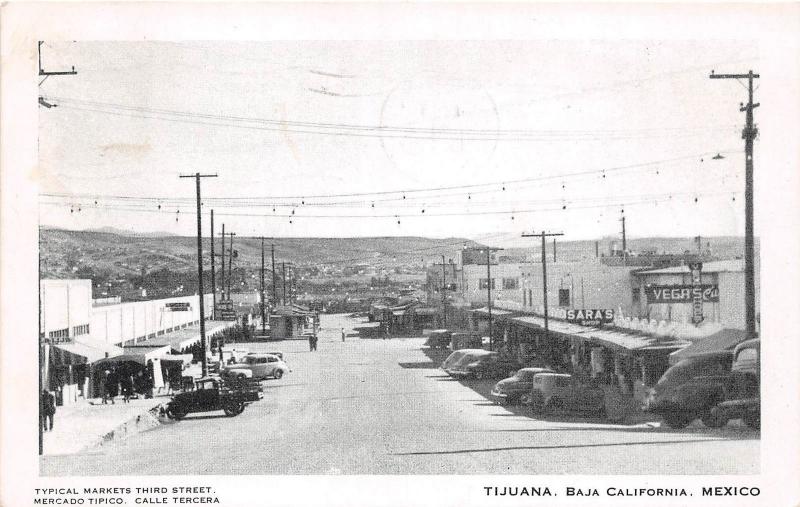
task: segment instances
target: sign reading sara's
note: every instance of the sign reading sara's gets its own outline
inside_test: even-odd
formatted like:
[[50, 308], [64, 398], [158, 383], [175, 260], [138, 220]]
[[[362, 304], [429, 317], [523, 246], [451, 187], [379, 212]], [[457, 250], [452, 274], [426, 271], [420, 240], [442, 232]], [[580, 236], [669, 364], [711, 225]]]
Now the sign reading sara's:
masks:
[[594, 325], [607, 324], [613, 322], [614, 318], [614, 309], [566, 309], [564, 318], [569, 322], [577, 323], [583, 325]]
[[719, 302], [719, 289], [717, 285], [701, 284], [703, 285], [650, 285], [645, 287], [645, 293], [647, 298], [647, 302], [651, 304], [658, 303], [690, 303], [698, 299], [702, 298], [702, 302]]

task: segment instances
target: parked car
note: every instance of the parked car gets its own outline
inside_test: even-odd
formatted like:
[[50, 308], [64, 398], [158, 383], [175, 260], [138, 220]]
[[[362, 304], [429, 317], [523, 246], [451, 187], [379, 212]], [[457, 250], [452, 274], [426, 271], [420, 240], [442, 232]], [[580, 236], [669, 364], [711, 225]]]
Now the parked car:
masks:
[[433, 349], [445, 349], [450, 347], [452, 332], [448, 330], [444, 329], [431, 331], [424, 345]]
[[734, 349], [731, 376], [725, 386], [724, 393], [724, 400], [711, 410], [711, 416], [716, 424], [722, 426], [732, 419], [742, 419], [745, 424], [754, 429], [760, 429], [760, 339], [752, 339], [741, 343]]
[[484, 349], [461, 349], [453, 352], [442, 362], [441, 369], [446, 371], [467, 354], [475, 352], [480, 352]]
[[573, 375], [553, 373], [538, 373], [533, 378], [530, 399], [523, 400], [530, 403], [534, 411], [541, 412], [565, 411], [589, 413], [605, 418], [605, 394], [601, 387], [582, 383]]
[[458, 362], [450, 371], [451, 375], [474, 379], [494, 379], [507, 377], [521, 366], [517, 361], [502, 357], [496, 352], [482, 351]]
[[732, 358], [732, 351], [720, 351], [691, 357], [682, 360], [668, 369], [649, 393], [644, 406], [645, 411], [660, 415], [668, 426], [675, 429], [683, 428], [699, 417], [703, 423], [711, 428], [720, 426], [719, 420], [711, 415], [711, 410], [720, 402], [724, 400], [725, 386], [730, 379]]
[[270, 377], [279, 379], [291, 370], [279, 356], [272, 354], [256, 353], [252, 353], [243, 357], [242, 361], [233, 365], [226, 366], [222, 372], [224, 376], [230, 377], [245, 378], [264, 379]]
[[240, 382], [233, 384], [214, 377], [206, 377], [195, 382], [195, 389], [174, 395], [165, 408], [165, 412], [168, 417], [178, 421], [190, 413], [223, 410], [226, 415], [230, 417], [241, 414], [247, 405], [255, 401], [262, 399], [263, 395], [258, 384]]
[[533, 384], [533, 379], [536, 374], [541, 373], [555, 373], [547, 368], [524, 368], [519, 370], [514, 375], [497, 382], [491, 392], [492, 398], [496, 401], [507, 404], [519, 404], [525, 398], [529, 400]]

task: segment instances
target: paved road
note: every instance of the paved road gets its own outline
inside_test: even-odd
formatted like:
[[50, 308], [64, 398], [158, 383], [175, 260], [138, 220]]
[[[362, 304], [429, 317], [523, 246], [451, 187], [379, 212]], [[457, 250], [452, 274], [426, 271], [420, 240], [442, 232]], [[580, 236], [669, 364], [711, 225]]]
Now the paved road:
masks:
[[[265, 400], [250, 406], [242, 415], [231, 419], [215, 413], [193, 415], [92, 452], [66, 456], [42, 457], [42, 475], [243, 474], [674, 474], [718, 474], [759, 473], [759, 434], [738, 426], [715, 431], [697, 426], [678, 431], [663, 429], [654, 424], [623, 426], [565, 417], [536, 420], [523, 411], [491, 404], [483, 395], [490, 387], [488, 382], [460, 383], [445, 376], [420, 348], [421, 338], [367, 340], [350, 337], [345, 344], [340, 341], [340, 327], [351, 328], [356, 322], [345, 317], [323, 316], [323, 329], [318, 352], [310, 353], [305, 342], [295, 341], [279, 343], [294, 371], [281, 379], [264, 382]], [[276, 344], [249, 346], [275, 349]]]

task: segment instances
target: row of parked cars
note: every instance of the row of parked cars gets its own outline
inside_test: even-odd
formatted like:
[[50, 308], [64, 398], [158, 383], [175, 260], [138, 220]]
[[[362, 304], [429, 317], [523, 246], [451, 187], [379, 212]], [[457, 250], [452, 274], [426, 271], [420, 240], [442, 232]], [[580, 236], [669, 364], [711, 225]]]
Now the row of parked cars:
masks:
[[743, 341], [732, 351], [720, 351], [692, 357], [682, 360], [667, 370], [645, 400], [645, 410], [660, 415], [668, 426], [675, 428], [683, 428], [696, 419], [700, 419], [707, 427], [723, 427], [729, 420], [740, 419], [748, 426], [754, 429], [760, 429], [760, 339]]
[[[687, 358], [670, 367], [649, 392], [642, 410], [661, 416], [668, 427], [680, 429], [699, 418], [706, 426], [714, 428], [722, 427], [730, 420], [741, 419], [748, 427], [760, 429], [760, 339], [744, 341], [732, 351], [720, 351]], [[453, 377], [463, 379], [502, 379], [494, 385], [490, 396], [499, 403], [528, 405], [541, 412], [564, 410], [595, 414], [605, 416], [605, 392], [600, 385], [590, 382], [583, 382], [573, 375], [557, 372], [549, 368], [523, 368], [515, 361], [504, 358], [499, 353], [477, 348], [467, 348], [454, 351], [442, 363], [441, 368]], [[439, 336], [434, 340], [428, 339], [428, 347], [440, 346], [445, 340]]]

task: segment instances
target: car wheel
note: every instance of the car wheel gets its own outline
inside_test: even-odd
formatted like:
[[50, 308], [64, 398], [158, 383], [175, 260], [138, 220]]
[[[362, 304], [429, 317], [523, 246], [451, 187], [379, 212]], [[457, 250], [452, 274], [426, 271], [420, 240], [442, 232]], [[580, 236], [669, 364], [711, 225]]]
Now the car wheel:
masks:
[[224, 413], [229, 417], [232, 417], [241, 414], [244, 410], [245, 406], [244, 403], [231, 401], [227, 403], [223, 408]]
[[166, 413], [169, 418], [175, 420], [179, 420], [183, 418], [187, 415], [187, 411], [182, 407], [174, 405], [169, 405], [166, 410]]
[[533, 412], [539, 413], [544, 411], [545, 407], [544, 401], [542, 395], [539, 393], [531, 393], [530, 396], [530, 405]]
[[743, 421], [746, 425], [752, 429], [756, 430], [760, 430], [760, 414], [754, 413], [749, 413], [743, 417]]
[[280, 379], [283, 375], [283, 371], [279, 369], [273, 373], [274, 378], [276, 379]]
[[706, 412], [700, 417], [701, 421], [706, 427], [713, 428], [721, 428], [727, 423], [727, 419], [724, 418], [716, 408], [712, 408]]
[[665, 423], [672, 429], [681, 429], [686, 427], [690, 423], [695, 419], [694, 415], [684, 412], [669, 412], [671, 413], [664, 414], [663, 418]]
[[244, 374], [239, 374], [238, 373], [237, 378], [240, 381], [244, 381], [246, 379], [246, 375]]
[[517, 399], [517, 403], [521, 405], [527, 406], [532, 405], [533, 401], [533, 398], [531, 394], [527, 393], [522, 395]]

